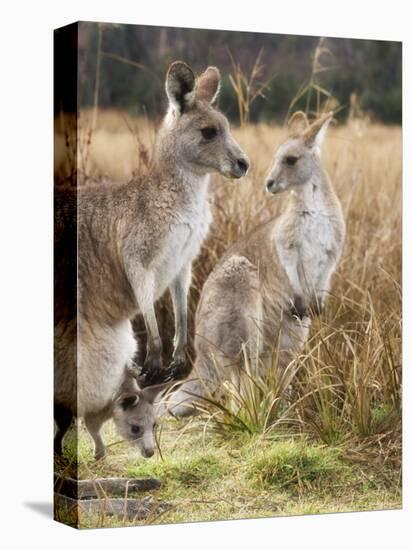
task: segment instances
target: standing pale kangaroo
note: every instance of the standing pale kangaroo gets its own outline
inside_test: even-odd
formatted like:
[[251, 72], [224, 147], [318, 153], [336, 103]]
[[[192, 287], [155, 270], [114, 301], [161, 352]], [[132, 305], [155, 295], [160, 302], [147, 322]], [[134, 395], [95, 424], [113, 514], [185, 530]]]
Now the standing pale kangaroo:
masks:
[[[55, 246], [56, 253], [55, 380], [55, 417], [60, 437], [74, 416], [82, 417], [97, 435], [103, 419], [102, 411], [111, 410], [113, 396], [125, 382], [126, 367], [131, 365], [137, 346], [130, 321], [139, 311], [143, 316], [147, 332], [147, 348], [142, 385], [150, 385], [164, 378], [161, 357], [162, 347], [153, 304], [168, 288], [171, 292], [175, 317], [175, 341], [172, 370], [184, 366], [187, 335], [187, 296], [191, 278], [191, 265], [207, 233], [211, 218], [207, 195], [210, 174], [216, 172], [232, 178], [241, 178], [248, 171], [248, 160], [230, 134], [227, 119], [214, 107], [220, 84], [219, 70], [211, 66], [196, 80], [192, 70], [183, 62], [175, 62], [169, 68], [166, 79], [166, 91], [169, 101], [169, 109], [157, 136], [153, 164], [148, 174], [136, 178], [124, 185], [103, 184], [78, 190], [78, 198], [70, 193], [56, 193], [56, 217]], [[67, 231], [74, 231], [77, 218], [77, 266], [69, 266], [76, 254], [76, 243], [67, 238]], [[76, 316], [76, 281], [78, 311]]]
[[191, 414], [195, 396], [215, 391], [223, 379], [229, 377], [229, 366], [238, 363], [243, 345], [251, 353], [256, 352], [258, 336], [260, 349], [278, 349], [280, 360], [279, 367], [285, 366], [295, 354], [301, 350], [308, 336], [311, 315], [321, 313], [330, 287], [331, 278], [341, 254], [345, 235], [345, 224], [340, 204], [321, 162], [320, 148], [333, 113], [322, 117], [309, 125], [305, 113], [297, 112], [290, 118], [288, 139], [277, 150], [265, 183], [268, 191], [274, 194], [288, 190], [290, 194], [285, 211], [278, 217], [259, 227], [231, 247], [218, 263], [204, 285], [196, 316], [196, 333], [195, 346], [197, 355], [194, 369], [190, 377], [176, 393], [170, 396], [169, 409], [175, 415]]

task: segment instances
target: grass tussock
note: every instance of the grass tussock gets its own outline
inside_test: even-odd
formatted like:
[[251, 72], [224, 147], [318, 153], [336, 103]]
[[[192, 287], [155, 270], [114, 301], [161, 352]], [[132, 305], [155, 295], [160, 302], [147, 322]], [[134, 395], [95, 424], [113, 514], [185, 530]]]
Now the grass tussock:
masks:
[[297, 486], [309, 489], [328, 483], [342, 475], [342, 464], [336, 449], [330, 448], [314, 444], [309, 444], [304, 440], [288, 440], [274, 445], [265, 452], [257, 452], [250, 460], [248, 467], [248, 475], [259, 488], [277, 487], [281, 489]]
[[[293, 361], [283, 380], [277, 376], [256, 376], [257, 366], [245, 356], [241, 388], [227, 382], [225, 402], [205, 404], [203, 416], [190, 421], [163, 420], [159, 435], [162, 455], [149, 462], [139, 458], [134, 450], [118, 442], [109, 422], [104, 435], [111, 445], [107, 459], [94, 464], [88, 437], [80, 428], [79, 469], [81, 476], [117, 475], [156, 476], [164, 481], [159, 497], [172, 503], [172, 509], [151, 521], [167, 522], [388, 508], [401, 506], [401, 443], [402, 227], [401, 211], [402, 189], [402, 130], [351, 118], [346, 126], [331, 127], [323, 149], [323, 160], [343, 206], [347, 227], [345, 249], [334, 279], [325, 313], [312, 324], [311, 336], [302, 354]], [[189, 334], [194, 336], [194, 315], [204, 282], [223, 252], [237, 239], [281, 211], [288, 196], [271, 197], [264, 191], [264, 179], [275, 150], [285, 137], [284, 128], [265, 124], [251, 125], [246, 122], [232, 133], [252, 160], [249, 175], [236, 183], [214, 176], [210, 194], [214, 219], [209, 236], [193, 266], [193, 279], [189, 304]], [[77, 169], [80, 184], [108, 179], [121, 183], [149, 167], [155, 131], [154, 125], [144, 119], [131, 119], [117, 112], [99, 112], [90, 133], [91, 112], [80, 116], [80, 150]], [[62, 185], [73, 182], [70, 127], [67, 121], [57, 121], [55, 171]], [[173, 334], [173, 312], [167, 295], [157, 305], [157, 316], [165, 347], [165, 361], [170, 357]], [[138, 318], [134, 325], [144, 347], [144, 325]], [[276, 356], [271, 359], [275, 372]], [[73, 451], [72, 441], [65, 446]]]

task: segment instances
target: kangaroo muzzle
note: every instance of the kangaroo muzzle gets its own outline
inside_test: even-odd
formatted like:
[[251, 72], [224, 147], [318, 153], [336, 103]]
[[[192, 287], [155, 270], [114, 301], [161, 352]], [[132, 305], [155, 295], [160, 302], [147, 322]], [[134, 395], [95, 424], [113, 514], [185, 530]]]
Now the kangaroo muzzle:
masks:
[[242, 157], [244, 158], [239, 158], [235, 163], [234, 170], [233, 168], [232, 174], [234, 177], [239, 178], [244, 176], [247, 174], [249, 167], [249, 162], [246, 158]]

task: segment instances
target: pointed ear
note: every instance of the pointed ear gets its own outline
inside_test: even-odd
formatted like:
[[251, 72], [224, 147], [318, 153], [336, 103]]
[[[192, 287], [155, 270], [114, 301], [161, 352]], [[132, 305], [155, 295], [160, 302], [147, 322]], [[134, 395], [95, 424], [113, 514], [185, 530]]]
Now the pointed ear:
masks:
[[116, 407], [118, 407], [126, 411], [126, 410], [136, 406], [138, 404], [139, 400], [140, 399], [138, 394], [137, 393], [133, 393], [125, 392], [127, 393], [123, 393], [118, 397], [116, 398], [114, 403]]
[[169, 67], [166, 78], [166, 91], [170, 104], [181, 114], [188, 108], [190, 107], [194, 100], [195, 77], [193, 72], [188, 65], [183, 62], [178, 61], [175, 62]]
[[219, 69], [215, 67], [211, 66], [206, 69], [205, 71], [198, 79], [196, 87], [196, 96], [197, 98], [208, 102], [212, 104], [216, 102], [220, 89], [221, 77]]
[[315, 146], [320, 147], [322, 144], [328, 127], [333, 117], [333, 112], [329, 112], [321, 117], [310, 125], [308, 129], [304, 133], [303, 137], [306, 143], [310, 146]]
[[288, 133], [290, 137], [298, 137], [303, 134], [304, 131], [309, 127], [309, 123], [306, 114], [302, 111], [296, 111], [290, 118], [287, 124], [288, 129]]
[[164, 391], [169, 388], [177, 382], [174, 381], [172, 382], [168, 382], [151, 386], [148, 386], [140, 391], [142, 395], [143, 398], [148, 402], [152, 404], [157, 396]]

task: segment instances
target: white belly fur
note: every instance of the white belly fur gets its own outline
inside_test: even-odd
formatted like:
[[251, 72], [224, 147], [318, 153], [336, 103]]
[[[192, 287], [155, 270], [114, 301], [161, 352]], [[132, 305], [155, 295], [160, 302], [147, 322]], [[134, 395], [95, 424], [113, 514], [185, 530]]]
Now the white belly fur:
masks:
[[331, 256], [330, 252], [336, 249], [336, 242], [332, 225], [328, 216], [319, 215], [311, 215], [299, 220], [294, 233], [291, 237], [279, 230], [274, 233], [274, 244], [280, 261], [288, 276], [293, 289], [297, 293], [304, 292], [310, 294], [328, 291], [330, 277], [336, 264], [336, 259]]
[[[301, 244], [301, 262], [304, 267], [308, 285], [317, 293], [328, 290], [330, 275], [335, 266], [335, 260], [331, 258], [329, 252], [336, 249], [336, 241], [332, 224], [329, 217], [320, 214], [317, 216], [310, 216], [302, 228], [302, 232], [305, 236]], [[302, 286], [306, 286], [304, 281], [302, 281]]]
[[78, 415], [81, 417], [88, 413], [99, 411], [110, 403], [114, 394], [123, 382], [125, 366], [130, 363], [136, 352], [137, 346], [130, 321], [122, 321], [112, 327], [93, 327], [92, 337], [87, 336], [89, 330], [82, 331], [82, 324], [80, 320], [78, 336]]

